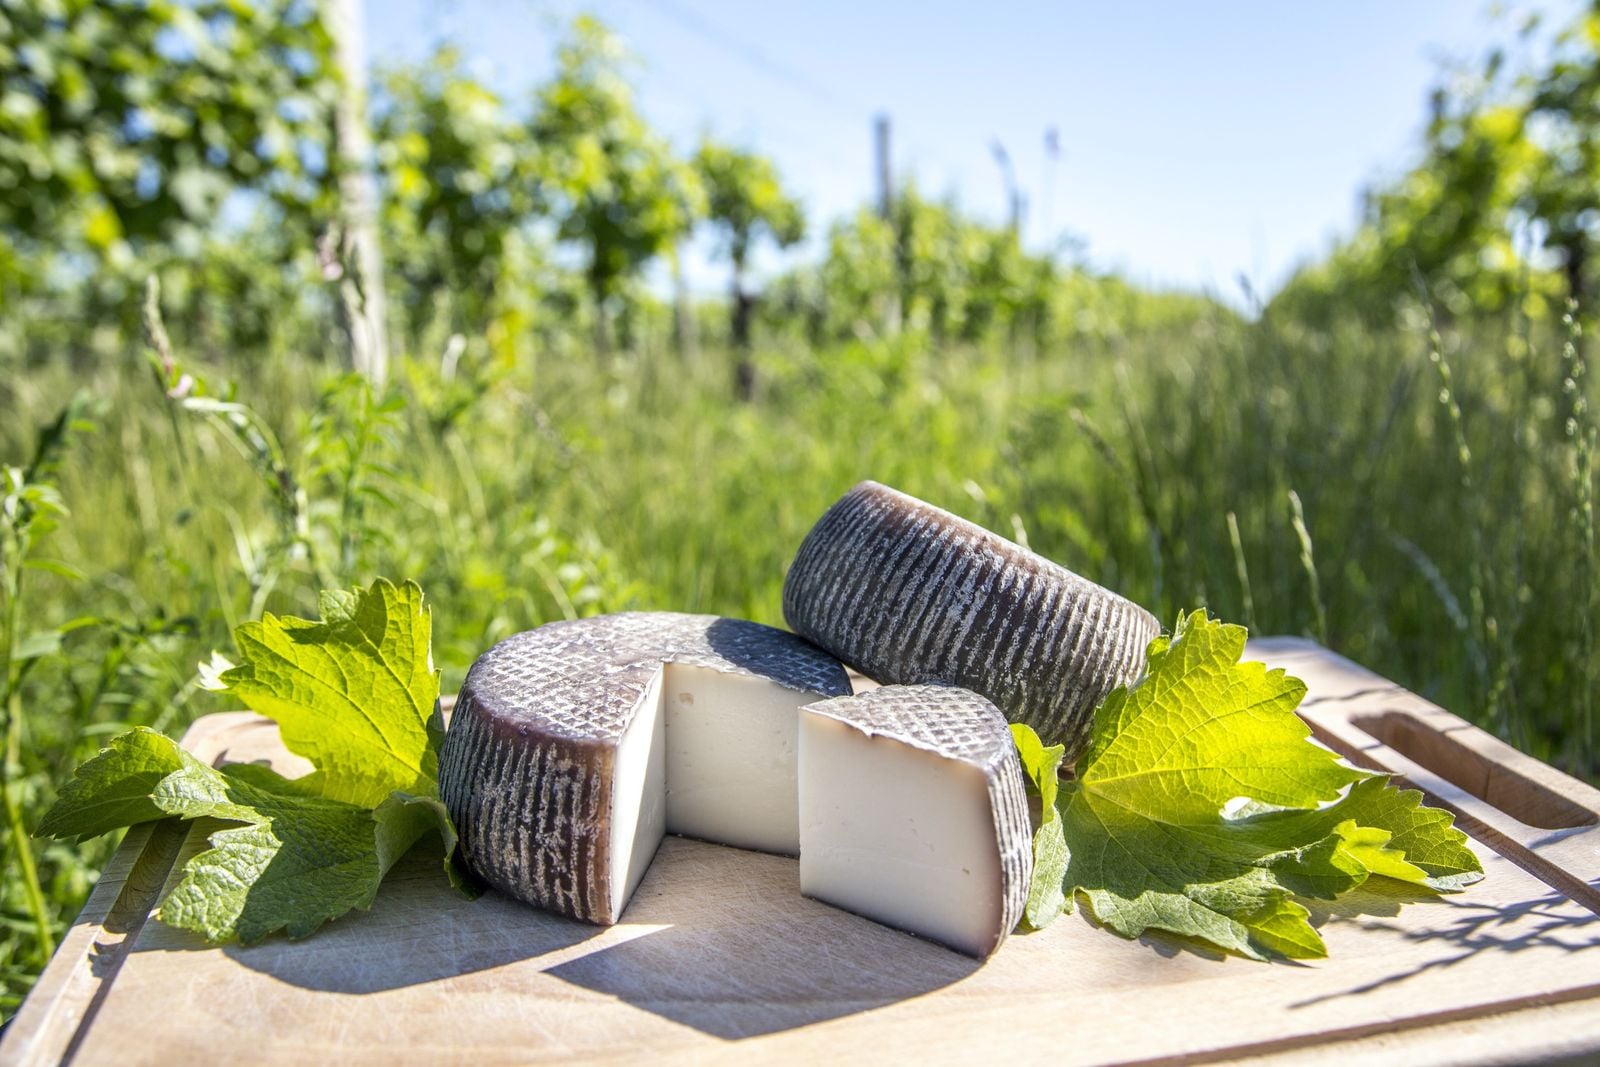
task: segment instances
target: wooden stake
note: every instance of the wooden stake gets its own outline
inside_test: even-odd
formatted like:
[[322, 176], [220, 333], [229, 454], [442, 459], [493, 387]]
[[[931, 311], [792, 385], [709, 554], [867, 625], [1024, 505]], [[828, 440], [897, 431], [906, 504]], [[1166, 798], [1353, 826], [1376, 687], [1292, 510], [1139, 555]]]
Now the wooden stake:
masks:
[[335, 115], [335, 143], [340, 166], [339, 191], [342, 240], [341, 255], [345, 268], [340, 288], [351, 344], [351, 357], [353, 368], [377, 386], [387, 379], [388, 366], [382, 257], [377, 224], [379, 197], [372, 165], [372, 149], [366, 111], [366, 68], [361, 0], [325, 0], [324, 13], [342, 83]]

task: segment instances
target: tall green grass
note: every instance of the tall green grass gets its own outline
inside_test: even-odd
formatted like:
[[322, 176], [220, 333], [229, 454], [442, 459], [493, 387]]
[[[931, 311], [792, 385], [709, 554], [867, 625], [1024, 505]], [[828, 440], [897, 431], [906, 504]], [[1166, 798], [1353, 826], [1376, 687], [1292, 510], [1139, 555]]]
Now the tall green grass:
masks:
[[[32, 826], [69, 770], [116, 730], [146, 722], [174, 732], [220, 703], [196, 686], [196, 665], [242, 620], [264, 611], [312, 613], [318, 587], [386, 575], [419, 579], [434, 606], [437, 658], [451, 687], [480, 650], [504, 635], [554, 618], [631, 607], [726, 613], [779, 624], [783, 569], [811, 522], [855, 480], [872, 477], [958, 511], [1146, 604], [1167, 620], [1199, 604], [1268, 633], [1306, 633], [1572, 771], [1594, 775], [1594, 423], [1577, 324], [1488, 322], [1435, 334], [1425, 318], [1376, 332], [1354, 317], [1314, 333], [1269, 313], [1256, 323], [1201, 304], [1136, 329], [1097, 331], [1049, 353], [933, 345], [915, 334], [817, 349], [776, 341], [756, 354], [761, 386], [749, 405], [731, 400], [732, 357], [709, 349], [688, 360], [665, 350], [611, 357], [511, 337], [494, 348], [414, 352], [384, 396], [291, 349], [231, 353], [225, 367], [190, 362], [184, 339], [126, 344], [122, 359], [73, 367], [68, 359], [9, 375], [0, 387], [0, 462], [24, 467], [39, 431], [78, 393], [95, 428], [66, 442], [48, 476], [69, 514], [41, 541], [12, 633], [19, 641], [80, 618], [17, 686], [15, 762], [6, 769], [22, 829]], [[39, 846], [7, 831], [0, 948], [8, 1013], [45, 960], [49, 937], [74, 915], [111, 844]]]

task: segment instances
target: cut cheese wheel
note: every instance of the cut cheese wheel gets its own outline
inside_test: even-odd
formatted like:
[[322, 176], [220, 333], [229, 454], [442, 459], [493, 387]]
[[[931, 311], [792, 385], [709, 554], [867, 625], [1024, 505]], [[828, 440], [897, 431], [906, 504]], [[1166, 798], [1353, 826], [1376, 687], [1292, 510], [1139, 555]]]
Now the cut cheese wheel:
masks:
[[992, 702], [970, 691], [946, 686], [888, 686], [853, 696], [817, 702], [799, 710], [800, 883], [804, 894], [944, 944], [980, 959], [991, 955], [1022, 915], [1032, 873], [1032, 832], [1019, 758], [1005, 719]]
[[950, 513], [870, 480], [857, 485], [826, 512], [806, 537], [787, 575], [783, 595], [784, 615], [793, 629], [882, 684], [942, 682], [974, 690], [994, 701], [1009, 721], [1029, 723], [1047, 744], [1064, 743], [1071, 762], [1083, 747], [1093, 709], [1115, 686], [1133, 681], [1143, 671], [1146, 647], [1160, 629], [1151, 613], [1042, 557]]
[[787, 854], [798, 852], [796, 708], [806, 703], [851, 692], [845, 671], [837, 660], [792, 634], [745, 621], [668, 613], [628, 613], [547, 625], [503, 640], [475, 661], [462, 686], [440, 757], [440, 792], [459, 833], [459, 849], [469, 868], [491, 886], [528, 903], [593, 923], [616, 923], [666, 832]]

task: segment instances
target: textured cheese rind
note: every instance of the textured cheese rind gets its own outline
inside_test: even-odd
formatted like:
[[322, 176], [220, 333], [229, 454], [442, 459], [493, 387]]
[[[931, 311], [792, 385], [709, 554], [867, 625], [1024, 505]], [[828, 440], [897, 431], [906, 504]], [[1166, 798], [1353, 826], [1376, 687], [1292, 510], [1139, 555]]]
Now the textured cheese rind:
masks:
[[477, 658], [464, 681], [440, 755], [440, 794], [456, 825], [461, 853], [469, 868], [492, 887], [536, 906], [598, 924], [616, 923], [627, 894], [614, 889], [611, 866], [612, 808], [618, 746], [665, 662], [765, 679], [790, 689], [829, 698], [851, 692], [847, 674], [834, 658], [792, 634], [758, 624], [713, 616], [666, 613], [626, 613], [551, 624], [507, 638]]
[[857, 485], [826, 512], [806, 537], [787, 575], [783, 595], [784, 615], [792, 629], [884, 684], [942, 682], [973, 690], [993, 700], [1008, 720], [1028, 723], [1047, 744], [1065, 744], [1069, 763], [1082, 750], [1093, 710], [1115, 686], [1133, 681], [1143, 670], [1147, 645], [1160, 632], [1156, 618], [1140, 607], [1003, 538], [918, 499], [870, 481]]
[[[985, 780], [999, 862], [1001, 907], [990, 944], [976, 955], [984, 957], [993, 952], [1022, 918], [1033, 874], [1033, 834], [1020, 759], [1005, 717], [991, 701], [974, 692], [946, 685], [891, 685], [854, 695], [821, 701], [802, 708], [801, 714], [831, 718], [869, 737], [883, 737], [977, 769]], [[883, 788], [892, 791], [895, 782], [886, 776]]]

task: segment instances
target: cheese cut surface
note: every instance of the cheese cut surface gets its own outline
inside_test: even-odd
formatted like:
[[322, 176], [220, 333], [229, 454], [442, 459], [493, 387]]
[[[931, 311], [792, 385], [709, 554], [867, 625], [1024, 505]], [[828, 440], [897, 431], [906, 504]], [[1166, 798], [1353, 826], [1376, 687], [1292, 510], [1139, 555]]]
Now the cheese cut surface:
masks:
[[799, 850], [796, 777], [798, 706], [819, 699], [814, 692], [798, 692], [763, 679], [670, 662], [664, 671], [666, 822], [671, 832], [754, 850], [796, 855]]
[[440, 792], [459, 833], [461, 854], [469, 867], [490, 886], [528, 903], [594, 923], [616, 922], [666, 832], [683, 833], [731, 844], [793, 854], [799, 848], [796, 763], [797, 707], [851, 692], [845, 670], [834, 658], [791, 633], [735, 619], [667, 613], [627, 613], [549, 625], [505, 639], [478, 658], [464, 680], [440, 756]]
[[993, 702], [954, 686], [888, 686], [857, 695], [819, 702], [800, 709], [800, 885], [806, 895], [947, 945], [981, 959], [991, 954], [1020, 920], [1032, 877], [1032, 834], [1020, 763], [1007, 723]]
[[1133, 681], [1143, 671], [1146, 648], [1160, 630], [1156, 618], [1142, 608], [1001, 537], [934, 506], [874, 482], [862, 482], [832, 506], [809, 532], [787, 574], [783, 594], [784, 615], [792, 629], [884, 684], [939, 682], [971, 689], [993, 700], [1008, 720], [1028, 723], [1047, 744], [1064, 743], [1070, 763], [1085, 745], [1092, 711], [1115, 686]]

